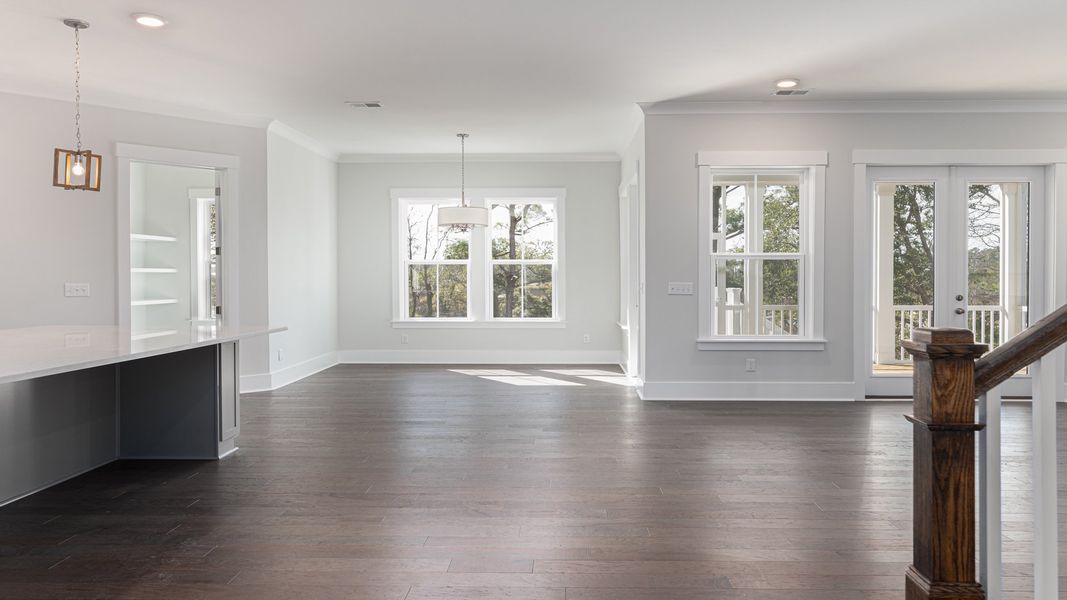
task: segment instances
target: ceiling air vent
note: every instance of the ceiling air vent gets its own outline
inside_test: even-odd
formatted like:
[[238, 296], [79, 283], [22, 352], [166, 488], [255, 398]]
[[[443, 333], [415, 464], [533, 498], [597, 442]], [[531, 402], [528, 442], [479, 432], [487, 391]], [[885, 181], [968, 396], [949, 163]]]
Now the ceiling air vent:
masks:
[[779, 89], [774, 92], [774, 95], [779, 96], [800, 96], [808, 94], [810, 90], [798, 89]]
[[381, 108], [383, 104], [379, 101], [346, 101], [345, 104], [351, 107], [356, 108]]

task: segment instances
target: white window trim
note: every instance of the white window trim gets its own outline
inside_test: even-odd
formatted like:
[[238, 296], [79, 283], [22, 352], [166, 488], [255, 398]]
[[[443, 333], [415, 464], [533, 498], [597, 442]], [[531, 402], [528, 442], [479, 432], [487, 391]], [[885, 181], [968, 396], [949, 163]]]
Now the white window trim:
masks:
[[[828, 155], [825, 151], [717, 151], [697, 153], [699, 187], [699, 233], [698, 336], [696, 342], [698, 350], [759, 350], [824, 351], [827, 342], [824, 336], [824, 305], [825, 297], [824, 274], [825, 173]], [[800, 286], [804, 305], [803, 321], [805, 330], [801, 336], [720, 336], [714, 334], [712, 318], [713, 300], [713, 281], [710, 275], [714, 258], [710, 251], [710, 228], [711, 179], [712, 171], [720, 169], [741, 169], [755, 171], [773, 169], [793, 169], [806, 171], [807, 201], [801, 203], [803, 258]]]
[[468, 205], [490, 208], [492, 204], [508, 200], [538, 201], [555, 205], [557, 216], [556, 254], [553, 287], [554, 318], [492, 318], [492, 281], [489, 227], [476, 227], [471, 231], [468, 277], [468, 318], [412, 318], [407, 316], [405, 291], [406, 275], [401, 272], [400, 240], [402, 235], [400, 207], [403, 202], [421, 201], [428, 202], [460, 198], [459, 188], [395, 188], [390, 190], [391, 200], [391, 213], [392, 328], [409, 328], [446, 329], [452, 328], [489, 329], [561, 328], [565, 327], [565, 204], [566, 190], [562, 188], [475, 188], [465, 190]]

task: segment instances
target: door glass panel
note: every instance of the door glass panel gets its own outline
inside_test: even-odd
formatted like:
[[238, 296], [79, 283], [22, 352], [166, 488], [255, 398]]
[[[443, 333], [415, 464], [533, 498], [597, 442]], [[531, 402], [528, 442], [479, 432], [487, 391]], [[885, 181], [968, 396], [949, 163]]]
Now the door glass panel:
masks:
[[973, 183], [968, 184], [967, 250], [968, 254], [968, 291], [966, 321], [965, 327], [973, 331], [977, 343], [986, 343], [995, 348], [1028, 327], [1029, 249], [1029, 184], [1024, 182], [998, 183]]
[[902, 342], [910, 338], [914, 328], [934, 326], [934, 219], [935, 185], [925, 182], [877, 183], [876, 261], [874, 373], [911, 372], [911, 356], [903, 350]]

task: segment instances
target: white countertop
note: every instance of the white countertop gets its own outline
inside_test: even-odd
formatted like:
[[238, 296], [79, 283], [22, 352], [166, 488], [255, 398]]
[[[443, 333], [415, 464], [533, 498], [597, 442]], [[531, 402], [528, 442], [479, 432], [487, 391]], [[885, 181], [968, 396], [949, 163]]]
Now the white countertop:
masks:
[[168, 330], [131, 334], [130, 330], [112, 326], [47, 326], [13, 329], [0, 329], [0, 384], [25, 380], [201, 347], [284, 331], [286, 327], [250, 326], [197, 326], [185, 324]]

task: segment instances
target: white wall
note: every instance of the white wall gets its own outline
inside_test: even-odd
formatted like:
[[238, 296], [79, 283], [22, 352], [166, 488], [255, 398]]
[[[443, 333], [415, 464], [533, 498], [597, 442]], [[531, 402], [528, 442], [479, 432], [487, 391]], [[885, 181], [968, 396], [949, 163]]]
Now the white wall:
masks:
[[[630, 342], [638, 346], [638, 364], [637, 377], [643, 381], [646, 375], [645, 346], [644, 315], [645, 303], [640, 296], [641, 288], [640, 283], [645, 281], [644, 264], [644, 210], [646, 193], [645, 184], [645, 126], [643, 118], [630, 142], [622, 153], [620, 187], [629, 185], [636, 176], [638, 183], [638, 208], [636, 213], [631, 211], [631, 218], [636, 214], [638, 221], [638, 227], [628, 227], [630, 234], [629, 246], [638, 249], [638, 287], [637, 291], [639, 306], [637, 318], [637, 334], [630, 334]], [[637, 236], [632, 235], [636, 228]], [[624, 339], [624, 352], [627, 345]]]
[[[620, 170], [618, 162], [467, 162], [467, 183], [472, 187], [561, 187], [567, 190], [565, 205], [565, 299], [566, 327], [551, 329], [398, 329], [392, 327], [390, 188], [458, 188], [458, 163], [340, 164], [338, 226], [341, 360], [378, 362], [458, 360], [505, 362], [530, 357], [537, 362], [618, 362], [620, 346], [619, 316], [618, 193]], [[591, 335], [591, 343], [583, 343], [583, 334]], [[401, 335], [407, 335], [409, 342], [401, 345]]]
[[288, 326], [288, 331], [270, 337], [271, 383], [259, 387], [277, 387], [336, 363], [338, 317], [337, 312], [337, 163], [299, 139], [288, 128], [274, 123], [268, 130], [267, 140], [268, 186], [268, 291], [270, 324]]
[[[865, 148], [939, 149], [944, 148], [1067, 148], [1067, 115], [1063, 114], [744, 114], [648, 115], [645, 122], [646, 182], [646, 340], [647, 348], [646, 397], [729, 397], [734, 394], [789, 398], [854, 396], [853, 331], [863, 316], [854, 314], [853, 239], [853, 179], [851, 150]], [[701, 150], [829, 150], [826, 187], [825, 278], [826, 351], [819, 352], [735, 352], [697, 351], [697, 296], [667, 296], [667, 281], [698, 281], [697, 172], [694, 155]], [[747, 357], [758, 358], [758, 372], [746, 374], [744, 364]]]
[[[249, 324], [267, 322], [266, 197], [266, 143], [264, 130], [85, 105], [82, 111], [83, 145], [103, 155], [102, 192], [69, 191], [51, 186], [53, 147], [69, 148], [73, 142], [72, 105], [67, 102], [0, 93], [0, 163], [3, 175], [0, 190], [0, 273], [5, 281], [0, 299], [0, 329], [48, 324], [113, 324], [117, 322], [116, 174], [115, 142], [124, 142], [238, 155], [241, 161], [240, 248], [240, 318]], [[255, 339], [242, 344], [242, 373], [267, 372], [267, 340]], [[89, 298], [63, 298], [63, 282], [89, 282], [92, 294]]]

